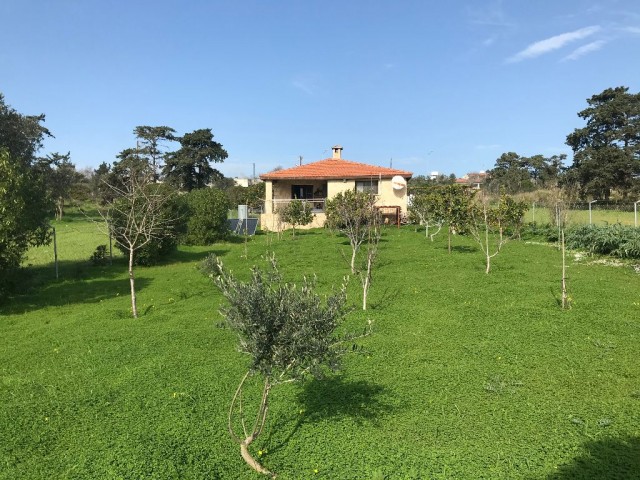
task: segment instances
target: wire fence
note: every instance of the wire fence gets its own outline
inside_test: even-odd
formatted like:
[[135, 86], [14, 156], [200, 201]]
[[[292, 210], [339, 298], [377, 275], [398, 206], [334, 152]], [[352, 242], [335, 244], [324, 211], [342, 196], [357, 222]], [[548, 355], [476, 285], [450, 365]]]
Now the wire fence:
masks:
[[587, 224], [604, 225], [620, 224], [624, 225], [639, 226], [640, 203], [603, 202], [595, 201], [593, 202], [577, 202], [571, 203], [559, 202], [553, 205], [531, 203], [524, 217], [524, 222], [534, 222], [538, 224], [552, 224], [556, 225], [560, 222], [566, 226]]

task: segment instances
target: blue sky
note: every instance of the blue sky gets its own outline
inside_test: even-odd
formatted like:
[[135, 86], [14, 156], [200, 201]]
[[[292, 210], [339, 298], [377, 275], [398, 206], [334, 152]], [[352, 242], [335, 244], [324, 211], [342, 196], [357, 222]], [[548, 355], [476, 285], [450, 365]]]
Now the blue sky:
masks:
[[0, 5], [0, 89], [7, 103], [23, 114], [46, 113], [46, 125], [57, 138], [48, 140], [43, 153], [69, 151], [78, 169], [112, 162], [119, 151], [136, 145], [132, 130], [137, 125], [169, 125], [181, 134], [200, 128], [211, 128], [230, 156], [219, 168], [226, 176], [251, 176], [254, 162], [258, 173], [296, 165], [301, 154], [307, 163], [330, 156], [331, 146], [341, 143], [345, 159], [380, 165], [409, 170], [418, 175], [435, 171], [458, 174], [491, 168], [502, 152], [514, 151], [522, 155], [571, 153], [565, 143], [566, 135], [583, 124], [576, 113], [586, 107], [586, 98], [607, 88], [623, 85], [640, 92], [640, 4], [639, 0], [367, 1], [329, 0], [269, 1], [1, 0]]

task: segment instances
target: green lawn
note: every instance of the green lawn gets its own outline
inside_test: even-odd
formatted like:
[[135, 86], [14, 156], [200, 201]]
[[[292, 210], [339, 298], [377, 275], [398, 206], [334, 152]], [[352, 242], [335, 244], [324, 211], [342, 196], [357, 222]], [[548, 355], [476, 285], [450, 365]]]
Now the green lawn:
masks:
[[[373, 319], [375, 333], [362, 341], [366, 354], [347, 357], [341, 374], [324, 380], [278, 387], [273, 391], [268, 428], [251, 449], [281, 479], [481, 479], [637, 478], [640, 471], [640, 275], [629, 266], [615, 267], [584, 260], [569, 263], [569, 286], [574, 308], [563, 312], [559, 307], [561, 257], [556, 249], [545, 244], [512, 242], [492, 261], [492, 273], [485, 275], [482, 254], [468, 238], [454, 237], [454, 253], [447, 254], [444, 234], [431, 243], [411, 227], [385, 230], [367, 313], [355, 308], [347, 320], [349, 328]], [[287, 280], [298, 281], [305, 274], [318, 274], [318, 287], [327, 294], [350, 270], [340, 252], [349, 248], [345, 239], [317, 229], [281, 239], [263, 233], [247, 241], [222, 243], [208, 248], [181, 248], [173, 259], [157, 267], [137, 269], [140, 319], [130, 318], [126, 265], [120, 256], [112, 266], [92, 267], [86, 261], [97, 245], [108, 243], [91, 224], [78, 217], [57, 224], [61, 278], [54, 279], [51, 246], [30, 251], [32, 279], [0, 313], [0, 479], [137, 479], [141, 478], [248, 479], [263, 478], [248, 469], [225, 430], [228, 404], [247, 364], [245, 357], [236, 351], [234, 333], [223, 327], [218, 308], [222, 297], [195, 267], [209, 252], [216, 252], [238, 276], [249, 278], [249, 267], [274, 250]], [[361, 301], [359, 280], [351, 279], [348, 301], [357, 307]]]

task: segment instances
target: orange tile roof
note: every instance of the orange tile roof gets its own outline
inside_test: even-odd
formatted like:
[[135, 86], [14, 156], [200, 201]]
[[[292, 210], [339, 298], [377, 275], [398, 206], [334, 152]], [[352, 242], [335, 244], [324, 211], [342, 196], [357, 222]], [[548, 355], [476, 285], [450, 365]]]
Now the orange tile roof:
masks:
[[281, 180], [314, 179], [320, 180], [331, 179], [362, 179], [373, 177], [386, 178], [390, 178], [397, 175], [407, 179], [412, 176], [412, 172], [401, 170], [371, 165], [340, 159], [327, 158], [323, 160], [318, 161], [304, 165], [276, 171], [260, 175], [261, 180]]

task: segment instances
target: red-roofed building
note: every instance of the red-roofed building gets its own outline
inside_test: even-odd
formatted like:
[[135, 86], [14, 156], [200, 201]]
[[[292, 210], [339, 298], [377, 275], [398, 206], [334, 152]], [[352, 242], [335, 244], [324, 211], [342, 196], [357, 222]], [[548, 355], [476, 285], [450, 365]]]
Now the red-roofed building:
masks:
[[315, 216], [314, 221], [308, 228], [323, 226], [326, 218], [324, 211], [325, 201], [343, 191], [353, 189], [373, 192], [377, 197], [376, 204], [381, 207], [397, 207], [402, 215], [407, 211], [407, 196], [406, 181], [411, 178], [412, 172], [349, 161], [341, 158], [342, 146], [333, 146], [333, 157], [304, 165], [275, 171], [259, 176], [265, 183], [265, 212], [261, 217], [261, 224], [263, 228], [274, 230], [282, 228], [274, 214], [278, 206], [289, 202], [293, 199], [301, 199], [311, 202]]
[[456, 184], [469, 186], [474, 189], [481, 189], [482, 185], [486, 182], [487, 178], [486, 172], [482, 171], [480, 172], [472, 172], [467, 174], [460, 178], [456, 178]]

